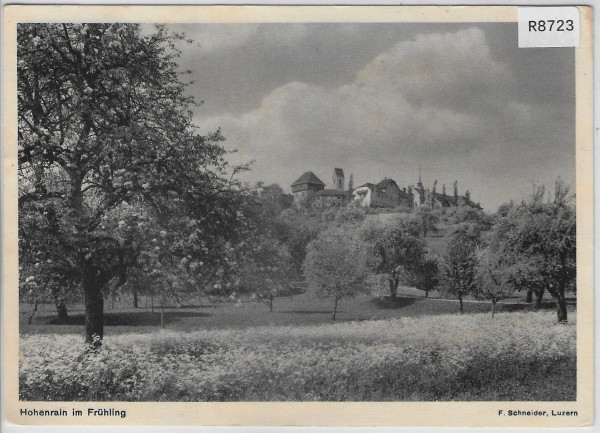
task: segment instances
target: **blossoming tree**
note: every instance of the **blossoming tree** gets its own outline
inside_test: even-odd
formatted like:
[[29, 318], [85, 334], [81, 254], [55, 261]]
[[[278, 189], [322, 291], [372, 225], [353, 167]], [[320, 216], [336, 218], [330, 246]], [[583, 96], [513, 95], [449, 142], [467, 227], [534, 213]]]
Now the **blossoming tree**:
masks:
[[386, 222], [370, 221], [363, 225], [360, 230], [361, 239], [365, 242], [372, 258], [369, 262], [371, 266], [371, 270], [374, 274], [384, 276], [388, 283], [391, 299], [395, 301], [400, 282], [412, 283], [421, 267], [425, 256], [425, 242], [420, 238], [421, 224], [419, 219], [408, 216], [402, 216]]
[[337, 306], [340, 299], [353, 297], [365, 289], [366, 278], [369, 274], [369, 269], [367, 264], [369, 257], [365, 243], [352, 232], [341, 228], [334, 228], [320, 233], [318, 237], [308, 244], [306, 257], [303, 266], [303, 271], [310, 290], [314, 290], [317, 295], [334, 299], [332, 319], [336, 319]]
[[475, 276], [476, 291], [475, 292], [477, 298], [481, 299], [490, 300], [492, 304], [492, 317], [494, 317], [497, 302], [510, 296], [515, 291], [515, 287], [512, 275], [518, 274], [520, 266], [519, 263], [508, 265], [505, 261], [502, 256], [496, 253], [491, 249], [487, 249], [479, 251]]
[[480, 244], [480, 232], [478, 226], [472, 223], [463, 223], [456, 226], [448, 235], [448, 243], [447, 248], [442, 260], [440, 270], [440, 280], [439, 289], [441, 293], [455, 297], [459, 300], [461, 315], [464, 311], [463, 302], [464, 297], [470, 294], [475, 294], [476, 285], [475, 280], [477, 261], [477, 251]]
[[492, 231], [489, 248], [502, 259], [501, 271], [505, 274], [515, 289], [525, 287], [537, 293], [539, 301], [545, 290], [556, 300], [558, 322], [567, 323], [566, 291], [576, 290], [576, 212], [568, 187], [559, 178], [555, 184], [554, 198], [545, 201], [545, 188], [539, 188], [533, 195], [530, 200], [512, 208], [497, 222]]
[[50, 275], [59, 275], [54, 284], [82, 288], [85, 302], [86, 342], [99, 341], [103, 335], [103, 292], [110, 283], [124, 284], [129, 268], [136, 267], [155, 276], [169, 291], [188, 278], [201, 279], [209, 266], [221, 262], [222, 253], [236, 243], [245, 223], [242, 209], [246, 194], [233, 178], [219, 132], [201, 136], [192, 123], [194, 100], [187, 95], [176, 62], [177, 44], [184, 40], [159, 26], [153, 34], [144, 34], [138, 24], [19, 24], [18, 29], [18, 54], [19, 224], [22, 280], [51, 282]]

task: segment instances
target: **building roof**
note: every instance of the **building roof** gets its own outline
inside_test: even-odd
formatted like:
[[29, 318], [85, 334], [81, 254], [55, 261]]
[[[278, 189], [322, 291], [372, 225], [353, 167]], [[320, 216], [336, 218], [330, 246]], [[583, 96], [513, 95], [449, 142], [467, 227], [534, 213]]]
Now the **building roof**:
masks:
[[378, 189], [384, 189], [392, 185], [395, 185], [397, 188], [397, 185], [395, 181], [393, 179], [389, 178], [386, 178], [380, 182], [376, 185]]
[[342, 176], [343, 178], [344, 174], [343, 169], [339, 168], [334, 168], [334, 174], [337, 176]]
[[470, 206], [476, 208], [481, 209], [481, 206], [468, 199], [464, 196], [460, 195], [456, 196], [457, 201], [455, 204], [455, 197], [450, 195], [436, 192], [434, 195], [434, 198], [441, 203], [449, 206], [453, 206], [462, 204]]
[[312, 171], [308, 171], [303, 174], [291, 185], [292, 187], [297, 185], [309, 183], [325, 186], [325, 183], [320, 180]]
[[454, 204], [454, 196], [446, 195], [448, 194], [438, 193], [436, 192], [433, 197], [441, 203], [444, 204], [444, 203], [449, 206], [453, 206]]
[[323, 196], [321, 195], [330, 196], [344, 196], [348, 195], [348, 192], [346, 191], [331, 189], [326, 189], [318, 191], [314, 195], [316, 196]]
[[374, 190], [375, 186], [373, 183], [366, 183], [364, 184], [359, 186], [353, 189], [355, 189], [355, 190], [359, 188], [366, 187], [372, 190]]

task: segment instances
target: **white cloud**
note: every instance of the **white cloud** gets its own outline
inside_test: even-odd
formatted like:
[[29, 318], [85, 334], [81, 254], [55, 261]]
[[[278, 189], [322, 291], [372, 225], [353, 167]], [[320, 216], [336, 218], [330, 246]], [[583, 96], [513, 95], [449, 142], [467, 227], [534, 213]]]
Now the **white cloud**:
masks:
[[409, 99], [417, 103], [432, 104], [452, 104], [463, 106], [469, 103], [472, 98], [478, 99], [500, 94], [502, 88], [510, 85], [511, 73], [507, 66], [494, 60], [491, 56], [483, 31], [478, 28], [471, 28], [452, 33], [420, 35], [414, 40], [399, 43], [391, 50], [378, 56], [358, 73], [358, 81], [374, 87], [381, 87], [389, 91], [400, 91]]
[[[250, 175], [252, 179], [279, 182], [285, 187], [305, 170], [312, 170], [328, 176], [332, 166], [344, 166], [354, 172], [358, 181], [376, 181], [385, 176], [398, 178], [401, 183], [413, 181], [417, 165], [423, 165], [446, 175], [448, 183], [461, 176], [468, 182], [477, 183], [477, 173], [484, 176], [487, 170], [486, 164], [495, 164], [496, 175], [501, 177], [502, 165], [510, 165], [515, 154], [508, 156], [503, 151], [518, 152], [523, 140], [531, 139], [525, 157], [533, 164], [544, 164], [536, 159], [534, 149], [539, 149], [546, 140], [552, 140], [557, 130], [546, 123], [544, 110], [511, 100], [506, 89], [510, 84], [511, 74], [509, 67], [493, 59], [482, 31], [476, 28], [451, 33], [417, 36], [414, 40], [403, 42], [377, 57], [360, 71], [352, 83], [336, 87], [317, 86], [299, 82], [291, 82], [279, 87], [264, 97], [261, 104], [251, 111], [240, 116], [232, 115], [198, 119], [199, 124], [209, 128], [222, 127], [228, 146], [240, 149], [235, 161], [257, 160], [255, 168]], [[522, 168], [524, 160], [516, 165]]]

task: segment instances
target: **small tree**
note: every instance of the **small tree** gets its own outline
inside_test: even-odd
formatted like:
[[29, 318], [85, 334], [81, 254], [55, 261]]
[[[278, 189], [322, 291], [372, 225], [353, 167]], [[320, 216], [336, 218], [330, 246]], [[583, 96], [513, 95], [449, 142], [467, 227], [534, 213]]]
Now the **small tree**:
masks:
[[[496, 304], [499, 301], [508, 297], [514, 292], [513, 276], [516, 269], [507, 268], [502, 256], [494, 252], [490, 249], [480, 251], [475, 279], [477, 287], [476, 295], [480, 299], [490, 300], [492, 303], [492, 317], [494, 317]], [[510, 266], [517, 267], [518, 263]]]
[[413, 277], [411, 282], [417, 289], [425, 291], [425, 297], [428, 297], [429, 292], [436, 289], [439, 283], [439, 258], [429, 254], [424, 256], [422, 260], [416, 265]]
[[463, 299], [466, 295], [473, 293], [475, 289], [475, 276], [477, 261], [476, 253], [480, 240], [480, 233], [478, 227], [473, 224], [464, 223], [457, 226], [448, 236], [448, 244], [446, 252], [443, 258], [440, 277], [440, 289], [442, 293], [456, 297], [459, 301], [461, 314], [464, 314]]
[[515, 204], [513, 200], [511, 200], [507, 203], [504, 203], [500, 205], [496, 213], [498, 217], [507, 217], [510, 212], [515, 209]]
[[253, 246], [242, 260], [242, 264], [239, 273], [239, 283], [240, 291], [251, 294], [254, 298], [266, 302], [272, 313], [274, 298], [280, 296], [289, 296], [300, 293], [291, 286], [290, 281], [292, 275], [290, 271], [292, 266], [291, 257], [286, 246], [271, 238], [256, 239]]
[[334, 301], [332, 319], [335, 320], [339, 299], [353, 297], [364, 290], [365, 282], [369, 273], [367, 265], [368, 254], [364, 243], [347, 231], [335, 228], [323, 232], [314, 240], [309, 243], [305, 260], [303, 264], [303, 270], [310, 290], [314, 290], [317, 295], [324, 297], [333, 297]]
[[373, 273], [386, 276], [388, 282], [391, 299], [396, 300], [398, 286], [401, 281], [408, 282], [413, 278], [425, 255], [425, 246], [420, 236], [420, 222], [414, 218], [404, 216], [393, 221], [379, 222], [370, 222], [362, 227], [360, 233], [361, 237], [366, 243], [373, 259], [369, 261]]
[[[28, 299], [36, 305], [40, 303], [51, 303], [56, 306], [57, 314], [57, 323], [66, 323], [68, 319], [67, 305], [72, 301], [80, 301], [77, 278], [79, 274], [78, 270], [68, 258], [69, 248], [57, 240], [55, 234], [61, 231], [60, 222], [62, 215], [51, 207], [45, 207], [24, 197], [19, 203], [24, 209], [30, 206], [35, 208], [38, 212], [19, 212], [19, 251], [20, 273], [26, 278], [21, 278], [19, 283], [21, 300]], [[54, 173], [45, 173], [42, 167], [30, 171], [33, 175], [28, 178], [21, 178], [19, 185], [20, 191], [25, 191], [30, 194], [43, 194], [52, 196], [52, 201], [56, 201], [55, 192], [47, 189], [46, 182], [60, 183], [62, 179]]]
[[426, 237], [428, 232], [436, 232], [437, 228], [436, 224], [438, 223], [440, 219], [439, 212], [436, 211], [427, 206], [419, 206], [416, 210], [416, 214], [420, 221], [422, 227], [423, 237]]

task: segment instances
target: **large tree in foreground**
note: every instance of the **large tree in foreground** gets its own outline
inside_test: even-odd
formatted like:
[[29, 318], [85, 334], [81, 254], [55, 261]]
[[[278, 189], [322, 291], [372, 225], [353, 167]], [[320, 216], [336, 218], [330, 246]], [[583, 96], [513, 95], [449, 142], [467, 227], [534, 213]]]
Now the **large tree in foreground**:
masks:
[[97, 341], [103, 337], [103, 291], [111, 284], [123, 284], [130, 266], [151, 273], [168, 291], [184, 279], [206, 275], [207, 268], [218, 263], [237, 240], [238, 227], [243, 227], [244, 219], [241, 209], [245, 197], [238, 184], [232, 181], [218, 133], [207, 136], [199, 135], [192, 124], [192, 98], [186, 96], [176, 62], [178, 37], [159, 27], [154, 34], [144, 35], [136, 24], [19, 24], [18, 31], [19, 236], [22, 262], [21, 279], [82, 288], [85, 300], [86, 342]]

